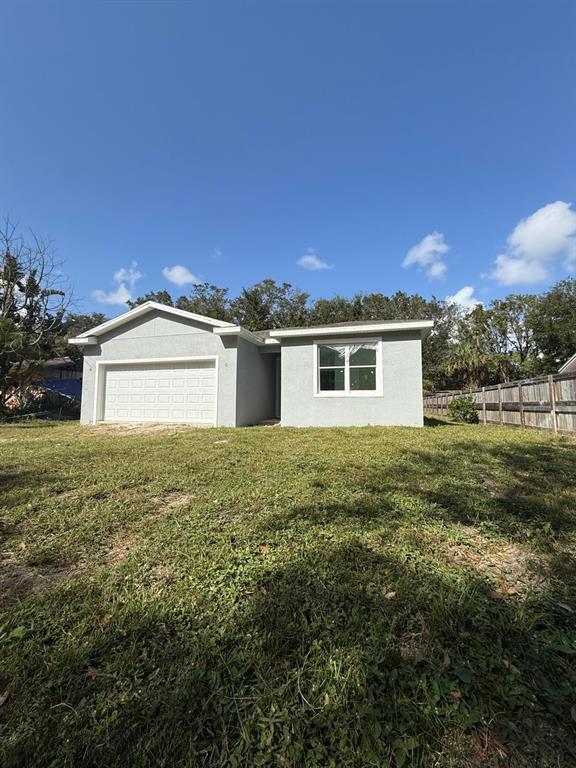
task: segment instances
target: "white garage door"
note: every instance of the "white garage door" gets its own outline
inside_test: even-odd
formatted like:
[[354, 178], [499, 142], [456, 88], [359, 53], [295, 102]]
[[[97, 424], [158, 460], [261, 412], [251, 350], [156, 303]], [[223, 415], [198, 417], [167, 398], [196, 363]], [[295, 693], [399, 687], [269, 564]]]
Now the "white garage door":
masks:
[[182, 422], [215, 425], [216, 418], [217, 378], [214, 360], [177, 363], [159, 363], [110, 365], [106, 367], [104, 375], [104, 422]]

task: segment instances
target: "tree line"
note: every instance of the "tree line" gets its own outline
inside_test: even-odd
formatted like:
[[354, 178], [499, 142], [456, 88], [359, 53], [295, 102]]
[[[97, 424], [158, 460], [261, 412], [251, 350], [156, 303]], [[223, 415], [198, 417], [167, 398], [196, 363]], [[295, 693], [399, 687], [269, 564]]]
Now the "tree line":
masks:
[[[434, 321], [434, 329], [423, 342], [424, 387], [428, 391], [474, 387], [554, 372], [576, 352], [576, 279], [567, 277], [542, 294], [512, 294], [467, 312], [452, 302], [398, 291], [390, 295], [376, 292], [316, 299], [288, 283], [266, 279], [232, 296], [228, 288], [205, 283], [193, 286], [189, 294], [174, 297], [166, 290], [152, 292], [129, 302], [130, 308], [149, 300], [241, 325], [252, 331], [281, 327], [308, 326], [354, 321], [393, 321], [429, 319]], [[86, 314], [70, 311], [70, 292], [62, 285], [61, 270], [48, 246], [36, 237], [26, 241], [7, 223], [0, 235], [0, 409], [14, 390], [25, 385], [48, 358], [65, 355], [80, 361], [81, 352], [66, 340], [104, 322], [107, 316], [98, 312]]]
[[279, 284], [268, 278], [232, 297], [227, 289], [207, 283], [194, 286], [189, 294], [174, 299], [167, 290], [149, 293], [129, 303], [132, 307], [149, 300], [242, 325], [250, 330], [297, 326], [310, 326], [349, 321], [395, 321], [421, 319], [432, 319], [436, 325], [423, 343], [423, 371], [427, 390], [474, 387], [551, 373], [576, 352], [576, 279], [566, 278], [542, 294], [511, 294], [502, 299], [495, 299], [488, 306], [478, 305], [470, 312], [455, 304], [435, 297], [427, 299], [418, 294], [409, 294], [398, 291], [391, 295], [375, 292], [310, 300], [310, 295], [286, 283]]

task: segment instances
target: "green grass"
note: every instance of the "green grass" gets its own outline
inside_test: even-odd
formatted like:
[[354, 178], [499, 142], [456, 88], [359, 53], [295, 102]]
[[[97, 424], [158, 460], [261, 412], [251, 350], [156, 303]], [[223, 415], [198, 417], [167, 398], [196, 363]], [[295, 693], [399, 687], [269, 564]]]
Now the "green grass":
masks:
[[0, 762], [1, 766], [167, 766], [258, 766], [322, 768], [506, 766], [576, 766], [576, 565], [576, 442], [537, 432], [435, 423], [424, 430], [387, 428], [304, 430], [262, 428], [227, 430], [111, 430], [50, 423], [0, 427], [0, 703]]

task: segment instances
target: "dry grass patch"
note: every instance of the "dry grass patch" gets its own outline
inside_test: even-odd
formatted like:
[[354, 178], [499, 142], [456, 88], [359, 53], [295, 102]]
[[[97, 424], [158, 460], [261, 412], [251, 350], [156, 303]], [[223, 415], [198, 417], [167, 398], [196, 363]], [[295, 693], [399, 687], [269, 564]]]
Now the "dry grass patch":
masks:
[[507, 747], [487, 730], [484, 729], [472, 734], [456, 734], [448, 750], [438, 758], [435, 768], [538, 768], [535, 764], [524, 759], [515, 751]]
[[8, 553], [0, 562], [0, 605], [6, 606], [24, 599], [30, 596], [45, 593], [61, 582], [66, 581], [80, 574], [85, 570], [85, 566], [81, 565], [62, 567], [47, 565], [31, 565], [21, 560], [16, 553]]
[[429, 644], [426, 631], [424, 630], [417, 632], [405, 633], [400, 640], [400, 653], [403, 659], [416, 661], [424, 659], [429, 649]]
[[153, 497], [151, 500], [160, 507], [165, 510], [170, 510], [184, 506], [194, 497], [193, 493], [175, 492], [173, 493], [168, 493], [161, 496]]
[[462, 541], [444, 551], [445, 557], [456, 566], [470, 568], [487, 577], [494, 586], [494, 597], [500, 597], [506, 595], [524, 595], [533, 590], [543, 589], [547, 582], [548, 565], [545, 561], [523, 546], [514, 543], [495, 541], [484, 536], [473, 526], [462, 526]]
[[86, 431], [92, 434], [102, 436], [110, 435], [124, 437], [130, 437], [146, 435], [165, 434], [174, 434], [179, 432], [209, 428], [209, 425], [152, 423], [148, 424], [134, 423], [118, 424], [105, 423], [94, 426], [84, 427]]
[[141, 541], [141, 537], [134, 535], [124, 535], [115, 538], [111, 547], [106, 554], [106, 561], [111, 564], [115, 565], [123, 561], [128, 555], [132, 551], [137, 548]]

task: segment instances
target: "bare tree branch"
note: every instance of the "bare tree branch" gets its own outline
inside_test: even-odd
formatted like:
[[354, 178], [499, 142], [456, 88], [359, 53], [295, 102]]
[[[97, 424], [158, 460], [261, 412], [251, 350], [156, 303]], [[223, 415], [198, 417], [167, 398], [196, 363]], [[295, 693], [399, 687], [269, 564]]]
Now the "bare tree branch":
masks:
[[54, 346], [65, 313], [70, 303], [70, 291], [62, 275], [61, 264], [56, 260], [52, 244], [31, 232], [28, 241], [18, 234], [16, 225], [6, 218], [0, 228], [0, 407], [35, 376], [39, 367], [53, 354]]

